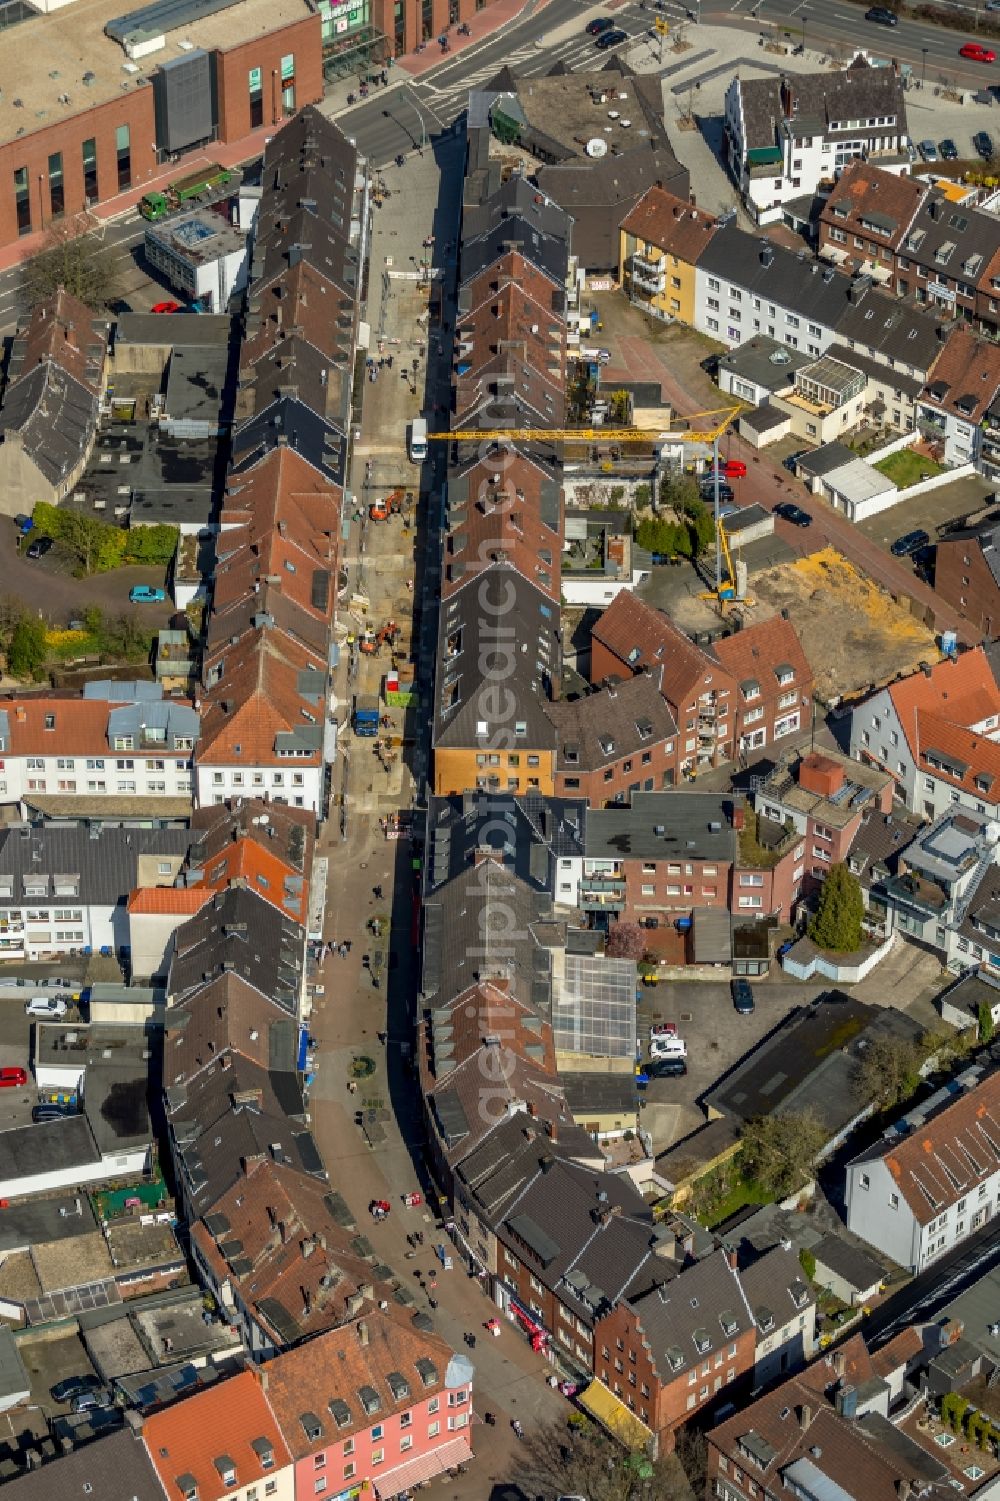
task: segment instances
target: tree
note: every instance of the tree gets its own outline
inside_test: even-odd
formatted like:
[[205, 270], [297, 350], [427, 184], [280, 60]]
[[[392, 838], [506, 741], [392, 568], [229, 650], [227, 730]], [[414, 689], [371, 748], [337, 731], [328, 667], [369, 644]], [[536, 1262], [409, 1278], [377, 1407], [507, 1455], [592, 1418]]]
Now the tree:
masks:
[[672, 509], [679, 514], [688, 514], [688, 507], [700, 499], [697, 480], [693, 476], [675, 471], [668, 471], [662, 476], [659, 493], [660, 506]]
[[799, 1258], [800, 1264], [806, 1276], [810, 1282], [815, 1281], [816, 1269], [816, 1256], [808, 1249], [804, 1247], [799, 1250]]
[[605, 953], [607, 957], [632, 959], [638, 962], [643, 957], [646, 947], [645, 932], [635, 923], [618, 921], [611, 929], [605, 943]]
[[121, 279], [118, 266], [99, 236], [90, 229], [90, 222], [83, 214], [51, 226], [45, 247], [27, 262], [24, 273], [23, 294], [30, 309], [54, 294], [60, 286], [97, 313], [108, 308], [121, 294]]
[[871, 1103], [881, 1110], [889, 1109], [902, 1103], [911, 1097], [918, 1085], [922, 1060], [921, 1051], [914, 1042], [902, 1037], [879, 1036], [870, 1040], [857, 1058], [853, 1080], [855, 1092], [863, 1100]]
[[615, 1436], [589, 1422], [568, 1427], [564, 1421], [556, 1420], [541, 1424], [525, 1424], [524, 1439], [517, 1449], [512, 1480], [524, 1496], [583, 1496], [589, 1501], [645, 1501], [654, 1495], [658, 1501], [674, 1501], [691, 1492], [674, 1456], [651, 1460], [641, 1452], [629, 1452], [635, 1441], [629, 1433]]
[[864, 908], [860, 885], [843, 862], [832, 867], [822, 887], [817, 914], [809, 926], [809, 936], [818, 947], [835, 952], [855, 952], [861, 945]]
[[14, 626], [7, 654], [8, 669], [12, 676], [22, 679], [30, 679], [38, 676], [46, 660], [47, 654], [44, 622], [36, 617], [23, 614]]
[[987, 1044], [994, 1038], [995, 1026], [991, 1008], [987, 1000], [980, 1001], [978, 1012], [978, 1030], [980, 1043]]
[[776, 1199], [784, 1198], [801, 1186], [811, 1175], [814, 1163], [826, 1140], [826, 1131], [810, 1113], [770, 1114], [750, 1121], [743, 1131], [740, 1149], [741, 1169], [745, 1178], [752, 1179], [766, 1192]]

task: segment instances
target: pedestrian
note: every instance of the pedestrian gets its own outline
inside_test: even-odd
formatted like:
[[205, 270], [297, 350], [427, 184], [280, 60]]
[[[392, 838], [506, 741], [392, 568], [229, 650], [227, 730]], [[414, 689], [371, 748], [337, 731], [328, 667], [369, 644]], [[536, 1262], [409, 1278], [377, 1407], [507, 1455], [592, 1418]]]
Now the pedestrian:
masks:
[[380, 883], [373, 888], [374, 894], [376, 900], [382, 900], [383, 894], [383, 888]]
[[485, 1424], [488, 1426], [495, 1426], [496, 1421], [495, 1416], [492, 1412], [486, 1411], [483, 1415]]
[[357, 1090], [357, 1083], [353, 1079], [348, 1082], [348, 1088], [349, 1094], [354, 1095]]
[[344, 942], [344, 947], [347, 954], [349, 954], [351, 950], [352, 946], [352, 940], [348, 940]]
[[522, 1425], [518, 1419], [513, 1419], [511, 1422], [511, 1426], [515, 1436], [519, 1439], [523, 1439], [524, 1434]]
[[476, 1347], [476, 1336], [473, 1332], [468, 1335], [468, 1344], [470, 1348], [474, 1350]]

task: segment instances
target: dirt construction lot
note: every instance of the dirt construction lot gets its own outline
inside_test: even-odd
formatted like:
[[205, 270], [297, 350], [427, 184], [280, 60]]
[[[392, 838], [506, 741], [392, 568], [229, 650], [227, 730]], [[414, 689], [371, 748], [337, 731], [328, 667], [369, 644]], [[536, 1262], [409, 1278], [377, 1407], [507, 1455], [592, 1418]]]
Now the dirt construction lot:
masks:
[[786, 608], [816, 673], [816, 694], [825, 703], [886, 682], [901, 672], [912, 672], [922, 660], [933, 660], [936, 654], [935, 635], [832, 548], [826, 549], [756, 575], [753, 581], [754, 596], [777, 612]]

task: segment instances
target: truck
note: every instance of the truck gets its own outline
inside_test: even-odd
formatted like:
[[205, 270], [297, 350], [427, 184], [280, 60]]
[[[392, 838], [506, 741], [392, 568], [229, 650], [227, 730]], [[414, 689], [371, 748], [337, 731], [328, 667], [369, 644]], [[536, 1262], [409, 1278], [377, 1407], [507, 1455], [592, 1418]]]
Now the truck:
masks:
[[352, 725], [355, 735], [363, 737], [373, 738], [377, 736], [379, 729], [380, 712], [379, 701], [376, 696], [355, 695]]
[[199, 171], [168, 185], [164, 190], [154, 190], [144, 194], [139, 206], [141, 215], [150, 222], [155, 222], [165, 217], [168, 213], [196, 200], [204, 193], [214, 188], [226, 186], [232, 179], [232, 172], [215, 162], [206, 166]]

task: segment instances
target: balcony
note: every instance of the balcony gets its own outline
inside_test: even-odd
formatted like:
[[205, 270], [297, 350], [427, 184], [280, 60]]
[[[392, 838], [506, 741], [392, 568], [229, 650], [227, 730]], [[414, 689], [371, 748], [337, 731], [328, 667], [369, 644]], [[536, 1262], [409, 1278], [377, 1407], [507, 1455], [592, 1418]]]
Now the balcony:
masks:
[[657, 264], [652, 263], [637, 254], [632, 257], [630, 268], [631, 279], [634, 287], [645, 291], [651, 294], [664, 292], [666, 285], [666, 272]]
[[925, 879], [912, 870], [889, 878], [882, 886], [888, 905], [910, 909], [924, 920], [931, 918], [940, 919], [948, 914], [952, 902], [948, 892], [935, 882]]
[[580, 905], [583, 910], [600, 911], [621, 911], [625, 904], [625, 881], [603, 881], [584, 878], [580, 888]]

